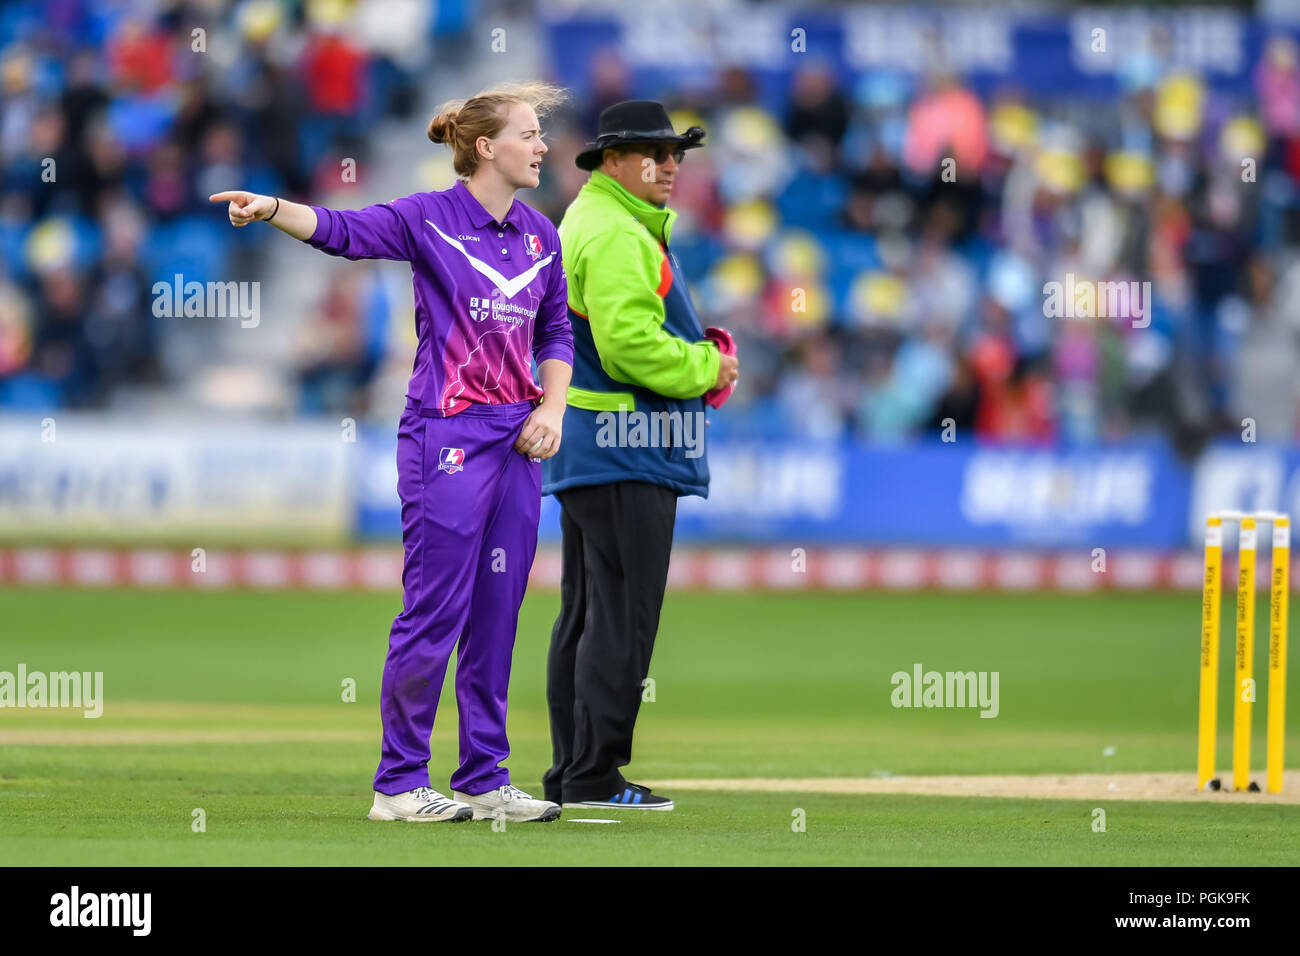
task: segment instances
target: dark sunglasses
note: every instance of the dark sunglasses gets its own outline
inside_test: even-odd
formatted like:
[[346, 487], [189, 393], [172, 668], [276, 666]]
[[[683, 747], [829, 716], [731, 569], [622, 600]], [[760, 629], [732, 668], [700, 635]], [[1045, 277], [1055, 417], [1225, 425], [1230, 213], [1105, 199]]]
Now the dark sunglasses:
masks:
[[650, 157], [658, 165], [664, 164], [670, 155], [679, 164], [684, 160], [686, 149], [679, 146], [672, 147], [660, 144], [630, 144], [621, 148], [624, 153], [634, 153]]

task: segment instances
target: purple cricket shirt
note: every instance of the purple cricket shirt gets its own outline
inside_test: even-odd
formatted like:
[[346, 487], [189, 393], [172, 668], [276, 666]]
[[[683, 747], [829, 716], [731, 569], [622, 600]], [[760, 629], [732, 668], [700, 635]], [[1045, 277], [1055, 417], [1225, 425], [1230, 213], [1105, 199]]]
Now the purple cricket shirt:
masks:
[[325, 252], [350, 259], [408, 260], [412, 265], [418, 345], [407, 397], [420, 403], [422, 417], [447, 417], [462, 411], [472, 403], [505, 404], [537, 399], [543, 393], [533, 376], [529, 360], [559, 359], [573, 364], [573, 337], [567, 313], [567, 286], [557, 231], [546, 217], [516, 198], [502, 223], [497, 223], [461, 182], [446, 191], [419, 193], [357, 210], [333, 210], [313, 205], [319, 224], [307, 243]]

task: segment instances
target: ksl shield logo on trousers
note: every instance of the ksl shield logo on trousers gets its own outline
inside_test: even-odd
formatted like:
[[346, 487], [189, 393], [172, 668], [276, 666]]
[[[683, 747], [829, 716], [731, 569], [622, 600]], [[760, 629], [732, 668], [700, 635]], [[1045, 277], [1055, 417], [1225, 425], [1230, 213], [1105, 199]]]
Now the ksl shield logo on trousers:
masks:
[[445, 471], [450, 474], [454, 474], [463, 469], [464, 457], [465, 457], [463, 449], [447, 447], [441, 448], [439, 469]]

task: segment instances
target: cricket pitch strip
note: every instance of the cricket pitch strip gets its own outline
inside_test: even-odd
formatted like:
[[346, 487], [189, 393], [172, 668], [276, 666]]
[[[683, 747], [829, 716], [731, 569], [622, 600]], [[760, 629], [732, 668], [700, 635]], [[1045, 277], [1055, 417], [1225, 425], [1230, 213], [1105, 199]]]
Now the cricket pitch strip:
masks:
[[[1195, 771], [1186, 772], [980, 776], [902, 776], [818, 778], [759, 778], [647, 780], [645, 784], [657, 791], [694, 790], [793, 792], [849, 794], [911, 794], [918, 795], [1042, 799], [1180, 801], [1273, 804], [1300, 804], [1300, 771], [1286, 772], [1282, 794], [1232, 792], [1228, 790], [1197, 792]], [[1227, 785], [1229, 774], [1220, 775]]]

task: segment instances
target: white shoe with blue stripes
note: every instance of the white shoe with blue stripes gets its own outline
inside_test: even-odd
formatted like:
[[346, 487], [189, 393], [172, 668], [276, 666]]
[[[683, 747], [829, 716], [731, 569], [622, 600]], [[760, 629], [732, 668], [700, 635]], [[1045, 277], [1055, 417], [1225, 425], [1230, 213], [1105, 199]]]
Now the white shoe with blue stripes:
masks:
[[605, 800], [592, 800], [577, 802], [564, 802], [564, 808], [570, 808], [671, 811], [675, 808], [672, 800], [652, 793], [648, 787], [629, 783], [622, 791]]

